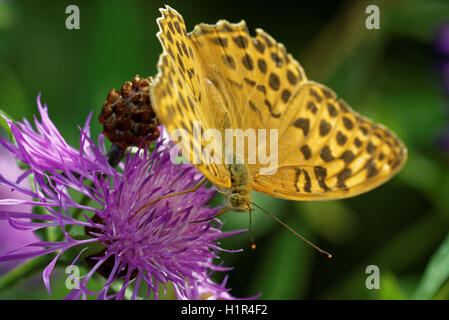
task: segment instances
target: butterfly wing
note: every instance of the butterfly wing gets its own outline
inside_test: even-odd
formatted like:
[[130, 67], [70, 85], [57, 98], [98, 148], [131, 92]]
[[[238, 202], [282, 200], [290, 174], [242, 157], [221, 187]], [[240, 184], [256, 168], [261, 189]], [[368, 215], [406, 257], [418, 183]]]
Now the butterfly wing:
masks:
[[380, 185], [389, 179], [401, 169], [407, 159], [407, 151], [404, 145], [394, 133], [382, 125], [375, 124], [370, 120], [360, 115], [349, 107], [342, 99], [338, 99], [333, 91], [323, 85], [309, 81], [301, 85], [289, 103], [288, 109], [295, 112], [287, 112], [282, 119], [287, 128], [279, 139], [282, 143], [279, 147], [279, 168], [275, 175], [257, 175], [253, 177], [253, 186], [254, 190], [282, 198], [297, 200], [325, 200], [351, 197], [368, 191]]
[[[265, 32], [258, 28], [256, 37], [250, 37], [244, 21], [234, 25], [222, 19], [216, 25], [198, 24], [193, 32], [187, 35], [182, 17], [174, 10], [167, 6], [158, 22], [161, 30], [158, 34], [164, 49], [159, 65], [159, 74], [153, 86], [153, 99], [158, 116], [171, 132], [177, 128], [192, 128], [194, 120], [199, 120], [208, 128], [218, 128], [223, 132], [224, 128], [256, 129], [277, 129], [279, 133], [278, 169], [275, 175], [261, 175], [262, 164], [247, 164], [253, 189], [273, 196], [296, 200], [322, 200], [349, 197], [368, 191], [391, 178], [405, 163], [407, 151], [402, 142], [389, 130], [359, 115], [329, 89], [322, 85], [308, 80], [301, 66], [284, 48]], [[225, 166], [200, 164], [198, 168], [216, 185], [229, 186], [229, 176]]]
[[[210, 159], [203, 157], [202, 151], [206, 143], [196, 135], [195, 130], [199, 132], [198, 124], [204, 130], [224, 127], [220, 119], [225, 119], [224, 115], [219, 116], [221, 111], [219, 104], [212, 103], [204, 94], [205, 90], [204, 76], [200, 78], [200, 67], [197, 62], [197, 57], [192, 43], [187, 34], [183, 18], [174, 10], [167, 6], [167, 9], [161, 9], [163, 16], [157, 20], [160, 30], [157, 35], [163, 47], [163, 52], [160, 57], [158, 65], [158, 73], [151, 87], [151, 96], [152, 106], [156, 113], [160, 122], [164, 124], [174, 140], [179, 142], [184, 150], [183, 154], [193, 164], [215, 185], [227, 188], [231, 186], [229, 174], [221, 159]], [[214, 144], [214, 150], [221, 150], [221, 141], [212, 140], [208, 143]], [[180, 128], [187, 135], [180, 138], [174, 135]], [[206, 153], [206, 157], [210, 154]]]
[[[222, 95], [225, 105], [231, 116], [232, 128], [246, 129], [269, 128], [280, 128], [280, 116], [287, 106], [287, 102], [292, 93], [297, 86], [307, 81], [305, 74], [298, 62], [289, 55], [283, 45], [278, 43], [269, 35], [260, 29], [256, 30], [257, 34], [254, 38], [250, 36], [246, 24], [243, 20], [236, 24], [221, 19], [216, 25], [201, 24], [197, 25], [189, 36], [194, 44], [196, 55], [201, 64], [201, 75], [213, 80], [215, 85]], [[281, 79], [287, 80], [281, 87]]]
[[253, 181], [253, 189], [273, 196], [297, 200], [320, 200], [349, 197], [368, 191], [386, 181], [399, 171], [406, 159], [406, 148], [396, 135], [381, 125], [375, 125], [368, 119], [361, 116], [354, 111], [342, 100], [338, 100], [334, 92], [322, 85], [308, 80], [304, 71], [297, 61], [286, 51], [285, 47], [259, 28], [254, 38], [250, 36], [244, 21], [234, 25], [222, 19], [215, 25], [200, 24], [196, 26], [191, 36], [202, 65], [203, 74], [217, 82], [217, 86], [226, 98], [226, 106], [234, 117], [234, 128], [271, 129], [278, 129], [279, 137], [278, 163], [279, 169], [275, 175], [260, 175], [261, 163], [247, 164]]
[[[171, 135], [178, 127], [189, 131], [192, 138], [194, 121], [200, 121], [203, 129], [219, 129], [224, 137], [224, 130], [228, 128], [264, 128], [268, 126], [277, 128], [280, 124], [280, 115], [291, 92], [298, 84], [306, 81], [305, 75], [300, 66], [286, 51], [283, 45], [277, 43], [267, 34], [258, 28], [256, 38], [251, 38], [244, 21], [236, 24], [223, 20], [214, 25], [198, 24], [191, 33], [187, 34], [182, 16], [167, 5], [165, 9], [161, 9], [163, 16], [157, 20], [160, 30], [157, 35], [164, 49], [158, 65], [159, 72], [153, 83], [151, 96], [154, 109], [161, 123], [165, 124]], [[196, 164], [192, 155], [191, 160], [213, 183], [222, 187], [229, 187], [228, 171], [224, 165]], [[279, 90], [278, 86], [280, 77], [287, 77], [289, 86]], [[201, 151], [196, 139], [192, 139], [199, 147], [191, 146], [193, 156]], [[277, 67], [276, 72], [267, 72], [267, 66], [274, 62]]]

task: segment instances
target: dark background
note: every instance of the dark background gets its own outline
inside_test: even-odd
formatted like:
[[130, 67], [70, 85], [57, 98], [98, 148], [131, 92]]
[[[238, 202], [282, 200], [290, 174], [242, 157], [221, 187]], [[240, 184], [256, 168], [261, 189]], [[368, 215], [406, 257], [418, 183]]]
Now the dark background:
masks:
[[[435, 61], [434, 48], [436, 31], [445, 21], [449, 22], [449, 3], [445, 1], [301, 1], [294, 2], [272, 1], [180, 1], [168, 0], [164, 2], [181, 12], [190, 31], [199, 22], [214, 23], [220, 19], [236, 22], [245, 19], [251, 32], [260, 27], [284, 44], [303, 66], [309, 78], [330, 86], [357, 111], [387, 126], [397, 133], [409, 148], [409, 158], [403, 170], [389, 182], [366, 194], [347, 200], [309, 203], [285, 201], [258, 194], [253, 196], [255, 201], [305, 236], [333, 254], [333, 260], [321, 255], [260, 211], [254, 212], [253, 231], [258, 249], [251, 252], [248, 234], [223, 240], [222, 246], [228, 249], [244, 248], [245, 252], [220, 255], [224, 265], [234, 267], [227, 283], [236, 297], [246, 297], [261, 292], [264, 299], [364, 299], [449, 298], [449, 285], [444, 277], [436, 277], [426, 266], [444, 240], [449, 226], [449, 186], [448, 153], [439, 142], [447, 124], [448, 100]], [[42, 101], [48, 103], [50, 116], [69, 143], [78, 146], [79, 125], [83, 124], [90, 110], [94, 110], [95, 119], [110, 89], [117, 88], [136, 74], [143, 76], [154, 75], [161, 48], [156, 38], [158, 10], [165, 3], [160, 1], [0, 1], [0, 107], [15, 119], [32, 118], [36, 111], [35, 98], [41, 91]], [[49, 299], [41, 280], [33, 280], [2, 294], [0, 298]], [[229, 212], [223, 216], [226, 230], [247, 228], [248, 214]], [[380, 7], [380, 30], [365, 29], [365, 7], [374, 3]], [[81, 30], [67, 30], [65, 9], [71, 3], [80, 7]], [[367, 265], [377, 265], [380, 270], [380, 290], [368, 290], [365, 285]], [[51, 298], [58, 298], [66, 293], [62, 274], [60, 284], [56, 284]], [[95, 120], [92, 125], [92, 136], [96, 137], [101, 130], [100, 124]], [[447, 264], [438, 264], [444, 274], [449, 267], [449, 258], [443, 255]], [[220, 280], [225, 274], [217, 274], [215, 279]], [[433, 285], [430, 292], [423, 289]]]

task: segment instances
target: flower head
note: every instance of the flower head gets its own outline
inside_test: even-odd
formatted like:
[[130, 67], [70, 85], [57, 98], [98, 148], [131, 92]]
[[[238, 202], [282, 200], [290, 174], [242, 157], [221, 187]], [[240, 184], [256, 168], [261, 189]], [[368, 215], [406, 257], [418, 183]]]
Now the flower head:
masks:
[[[16, 143], [0, 140], [1, 144], [16, 158], [28, 166], [28, 170], [15, 182], [0, 174], [0, 183], [34, 200], [0, 199], [0, 219], [7, 219], [12, 226], [19, 229], [38, 230], [53, 226], [60, 226], [61, 238], [50, 241], [43, 239], [10, 251], [0, 256], [0, 261], [33, 257], [49, 254], [56, 255], [43, 272], [44, 283], [50, 293], [50, 275], [58, 260], [67, 260], [69, 265], [85, 263], [91, 269], [86, 275], [82, 276], [67, 297], [75, 299], [89, 295], [96, 295], [101, 299], [123, 298], [126, 290], [131, 291], [131, 298], [137, 298], [141, 293], [138, 288], [145, 282], [148, 296], [152, 292], [157, 299], [159, 287], [171, 283], [178, 298], [191, 299], [204, 297], [215, 298], [232, 298], [223, 284], [216, 284], [210, 278], [210, 273], [229, 269], [213, 264], [220, 250], [217, 240], [240, 232], [225, 233], [220, 230], [221, 224], [214, 216], [220, 208], [205, 206], [216, 191], [203, 186], [196, 191], [162, 199], [160, 197], [192, 188], [202, 179], [192, 165], [175, 165], [170, 160], [170, 147], [159, 140], [151, 153], [146, 148], [134, 154], [128, 154], [119, 171], [109, 165], [101, 135], [98, 147], [89, 136], [90, 115], [80, 133], [80, 150], [75, 149], [67, 144], [49, 118], [46, 106], [42, 106], [38, 97], [38, 108], [42, 121], [34, 120], [37, 131], [26, 121], [15, 124], [7, 119]], [[89, 284], [95, 274], [102, 274], [107, 280], [101, 291], [91, 291]], [[41, 214], [4, 206], [18, 205], [43, 207], [46, 212]], [[33, 189], [20, 186], [20, 181], [30, 175], [35, 179]], [[111, 292], [117, 281], [122, 284], [121, 289]], [[80, 197], [91, 201], [87, 204], [79, 200]], [[98, 248], [92, 255], [92, 248]], [[212, 218], [214, 224], [206, 220]]]

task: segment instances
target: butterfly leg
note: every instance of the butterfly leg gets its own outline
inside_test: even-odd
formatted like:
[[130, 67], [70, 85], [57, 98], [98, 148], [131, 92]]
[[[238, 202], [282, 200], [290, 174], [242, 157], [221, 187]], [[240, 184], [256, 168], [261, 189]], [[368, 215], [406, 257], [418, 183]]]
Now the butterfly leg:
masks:
[[220, 209], [215, 215], [209, 218], [198, 220], [192, 221], [189, 223], [196, 223], [208, 221], [212, 220], [216, 218], [222, 214], [230, 210], [232, 208], [228, 207], [223, 207], [225, 208]]
[[188, 193], [193, 192], [194, 192], [200, 188], [207, 180], [205, 177], [203, 178], [202, 178], [198, 184], [192, 188], [184, 191], [170, 194], [160, 197], [149, 204], [148, 205], [152, 204], [160, 200], [171, 197]]
[[188, 193], [193, 192], [194, 192], [199, 189], [202, 185], [204, 185], [207, 180], [205, 177], [203, 178], [202, 178], [198, 184], [192, 188], [181, 192], [172, 193], [164, 196], [162, 196], [148, 203], [143, 206], [138, 210], [134, 214], [130, 219], [134, 218], [136, 215], [144, 209], [150, 206], [158, 201], [171, 197]]

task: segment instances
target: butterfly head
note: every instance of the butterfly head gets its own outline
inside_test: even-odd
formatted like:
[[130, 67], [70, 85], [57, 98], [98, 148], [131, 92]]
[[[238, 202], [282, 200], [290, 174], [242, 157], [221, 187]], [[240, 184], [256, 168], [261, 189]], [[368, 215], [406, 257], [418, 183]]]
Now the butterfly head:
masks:
[[240, 193], [230, 193], [227, 197], [228, 206], [233, 210], [236, 211], [248, 211], [250, 210], [249, 203], [251, 203], [251, 199], [249, 195], [249, 193], [244, 194]]

